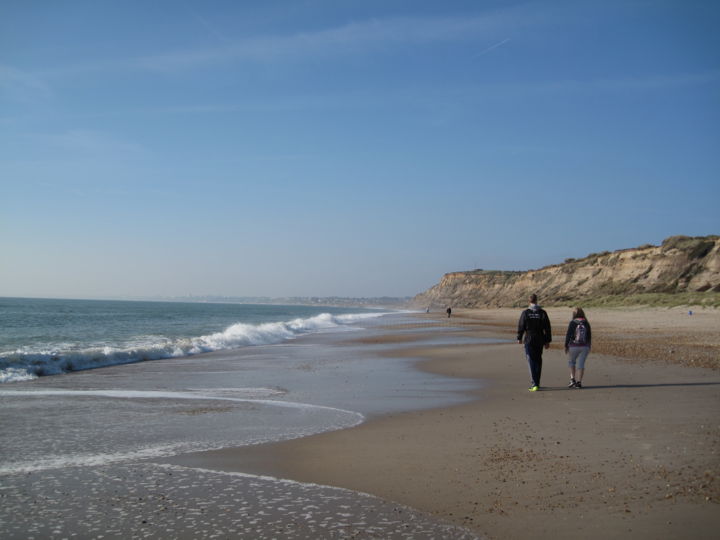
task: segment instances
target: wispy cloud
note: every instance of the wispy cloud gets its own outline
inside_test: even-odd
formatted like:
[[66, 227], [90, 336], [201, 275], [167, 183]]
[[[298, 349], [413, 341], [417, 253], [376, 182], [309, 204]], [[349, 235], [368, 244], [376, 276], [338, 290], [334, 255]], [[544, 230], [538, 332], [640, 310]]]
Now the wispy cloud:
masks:
[[43, 143], [49, 147], [62, 151], [69, 157], [91, 156], [95, 158], [118, 157], [125, 158], [147, 156], [147, 150], [139, 144], [120, 139], [113, 135], [101, 131], [91, 130], [74, 129], [57, 134], [36, 135], [38, 142]]
[[692, 73], [681, 73], [668, 75], [664, 75], [610, 79], [602, 79], [590, 82], [600, 88], [606, 90], [640, 90], [663, 89], [692, 86], [711, 83], [715, 83], [720, 81], [720, 69], [715, 69]]
[[[163, 72], [175, 72], [219, 65], [230, 62], [260, 62], [313, 60], [356, 54], [371, 54], [399, 47], [480, 40], [499, 40], [513, 32], [547, 23], [551, 16], [529, 4], [472, 15], [434, 17], [399, 17], [363, 20], [316, 30], [286, 34], [246, 36], [236, 36], [221, 32], [205, 18], [194, 12], [189, 13], [219, 44], [213, 47], [201, 47], [122, 58], [108, 59], [47, 68], [36, 72], [39, 78], [78, 76], [86, 74], [137, 70]], [[507, 37], [479, 54], [484, 54], [508, 42]]]
[[713, 69], [690, 73], [663, 74], [625, 77], [620, 76], [613, 78], [563, 79], [543, 81], [529, 81], [517, 83], [490, 85], [483, 86], [489, 90], [496, 90], [504, 94], [518, 93], [549, 94], [559, 93], [596, 92], [610, 93], [619, 92], [662, 91], [708, 84], [715, 84], [720, 82], [720, 70]]
[[[205, 64], [239, 60], [254, 61], [266, 61], [286, 58], [293, 59], [371, 52], [400, 45], [460, 41], [482, 37], [491, 39], [506, 31], [509, 25], [523, 25], [522, 19], [512, 20], [505, 11], [481, 16], [465, 17], [377, 19], [343, 25], [313, 32], [305, 32], [288, 35], [262, 36], [241, 39], [223, 47], [175, 52], [166, 54], [151, 55], [133, 60], [137, 67], [152, 70], [173, 70], [193, 68]], [[500, 47], [507, 39], [495, 45]]]
[[32, 102], [40, 99], [45, 100], [53, 97], [53, 92], [51, 88], [43, 78], [37, 75], [6, 65], [0, 65], [0, 92], [7, 97], [14, 101], [28, 102]]
[[414, 84], [403, 87], [386, 88], [379, 92], [358, 90], [352, 93], [344, 92], [302, 93], [264, 98], [257, 96], [236, 101], [191, 103], [126, 111], [126, 114], [181, 115], [211, 116], [216, 115], [264, 115], [283, 114], [287, 112], [311, 112], [315, 114], [331, 114], [336, 112], [375, 113], [396, 113], [400, 111], [411, 111], [417, 120], [436, 126], [458, 121], [466, 117], [468, 110], [476, 110], [479, 104], [494, 102], [513, 102], [562, 97], [593, 96], [619, 97], [650, 93], [663, 93], [674, 92], [682, 88], [720, 83], [720, 69], [693, 73], [677, 74], [673, 76], [651, 76], [630, 78], [521, 80], [512, 82], [491, 82], [480, 84]]

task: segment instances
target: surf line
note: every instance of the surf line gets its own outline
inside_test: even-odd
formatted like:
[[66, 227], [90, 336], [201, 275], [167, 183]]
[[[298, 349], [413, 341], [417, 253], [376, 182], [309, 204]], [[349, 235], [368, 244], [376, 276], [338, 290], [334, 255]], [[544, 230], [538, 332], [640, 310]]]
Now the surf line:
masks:
[[[314, 409], [338, 412], [356, 416], [361, 421], [366, 418], [358, 412], [324, 405], [315, 405], [311, 403], [303, 403], [291, 401], [283, 401], [274, 399], [240, 398], [225, 396], [216, 396], [191, 392], [173, 392], [150, 390], [0, 390], [0, 396], [22, 397], [45, 396], [75, 396], [104, 397], [116, 399], [181, 399], [231, 401], [242, 403], [257, 403], [279, 407], [284, 407], [306, 409]], [[228, 388], [222, 389], [227, 392]]]
[[125, 390], [28, 390], [24, 391], [18, 390], [0, 390], [0, 396], [19, 397], [52, 396], [103, 397], [117, 399], [171, 399], [194, 400], [213, 400], [260, 404], [291, 408], [302, 408], [324, 410], [342, 413], [354, 416], [361, 422], [365, 419], [363, 414], [357, 412], [334, 407], [312, 404], [268, 399], [244, 398], [211, 395], [189, 392], [157, 391]]
[[[49, 396], [92, 397], [118, 399], [168, 399], [191, 400], [210, 400], [257, 404], [298, 409], [323, 410], [350, 415], [354, 420], [342, 428], [350, 428], [361, 424], [366, 418], [359, 412], [327, 406], [267, 399], [237, 398], [187, 392], [120, 390], [0, 390], [0, 397], [34, 397]], [[175, 444], [155, 446], [117, 454], [109, 453], [85, 454], [55, 458], [47, 457], [40, 462], [24, 462], [8, 463], [0, 467], [0, 476], [41, 471], [65, 467], [98, 466], [150, 458], [157, 458], [192, 451], [211, 450], [219, 448], [186, 449], [183, 443]], [[229, 391], [226, 387], [223, 391]]]

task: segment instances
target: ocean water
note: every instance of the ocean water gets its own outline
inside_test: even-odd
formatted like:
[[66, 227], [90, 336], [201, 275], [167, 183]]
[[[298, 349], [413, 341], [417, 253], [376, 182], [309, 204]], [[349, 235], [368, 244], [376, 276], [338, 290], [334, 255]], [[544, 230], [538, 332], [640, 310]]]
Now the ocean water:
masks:
[[[0, 386], [0, 483], [4, 497], [0, 512], [0, 537], [27, 538], [30, 530], [38, 538], [63, 538], [77, 532], [81, 537], [130, 538], [151, 537], [212, 538], [238, 528], [240, 538], [349, 538], [354, 536], [385, 538], [475, 538], [472, 534], [378, 499], [337, 489], [266, 478], [174, 466], [163, 460], [183, 453], [279, 441], [357, 425], [373, 415], [462, 403], [477, 383], [428, 374], [413, 368], [414, 359], [385, 356], [383, 351], [407, 345], [372, 346], [356, 344], [353, 338], [377, 336], [409, 320], [408, 314], [320, 307], [0, 299], [1, 358], [5, 383]], [[201, 512], [208, 524], [199, 527], [196, 514]], [[418, 340], [426, 343], [430, 336], [417, 331]], [[166, 512], [171, 500], [175, 512]]]
[[235, 349], [247, 346], [278, 343], [312, 332], [337, 330], [359, 320], [376, 317], [383, 312], [375, 310], [327, 307], [161, 302], [137, 302], [0, 298], [0, 383], [32, 379], [37, 377], [119, 364], [186, 356], [213, 351]]

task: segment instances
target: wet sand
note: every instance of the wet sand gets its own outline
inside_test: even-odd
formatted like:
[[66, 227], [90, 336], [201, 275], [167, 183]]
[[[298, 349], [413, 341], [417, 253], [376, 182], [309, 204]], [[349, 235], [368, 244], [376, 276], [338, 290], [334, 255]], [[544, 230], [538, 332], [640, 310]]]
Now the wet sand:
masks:
[[[594, 348], [588, 360], [583, 390], [567, 389], [568, 371], [561, 341], [571, 312], [567, 309], [549, 309], [556, 342], [545, 354], [541, 392], [529, 393], [527, 367], [521, 346], [513, 342], [498, 344], [421, 345], [408, 347], [407, 334], [389, 328], [387, 337], [372, 338], [372, 343], [404, 343], [394, 354], [425, 359], [417, 367], [431, 372], [479, 380], [473, 402], [448, 408], [388, 415], [371, 420], [355, 428], [279, 443], [185, 456], [188, 464], [228, 471], [234, 470], [351, 489], [409, 506], [491, 538], [716, 538], [720, 525], [720, 355], [720, 313], [712, 310], [695, 312], [679, 309], [587, 310], [593, 328]], [[415, 335], [429, 334], [514, 339], [518, 310], [456, 311], [449, 321], [439, 314], [419, 315]]]
[[402, 539], [451, 538], [455, 540], [476, 540], [476, 535], [453, 526], [442, 524], [414, 510], [347, 490], [222, 472], [145, 463], [134, 463], [94, 467], [64, 468], [48, 474], [29, 474], [14, 478], [2, 488], [0, 529], [2, 540], [62, 539], [67, 538], [128, 540], [133, 539], [229, 539], [267, 540], [280, 538], [297, 540], [353, 538]]

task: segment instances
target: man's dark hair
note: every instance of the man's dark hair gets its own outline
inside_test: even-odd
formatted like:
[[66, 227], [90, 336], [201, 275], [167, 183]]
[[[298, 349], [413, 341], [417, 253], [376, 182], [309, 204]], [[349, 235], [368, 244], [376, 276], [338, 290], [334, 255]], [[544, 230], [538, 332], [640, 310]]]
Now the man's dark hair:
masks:
[[531, 294], [530, 299], [529, 297], [530, 303], [537, 304], [538, 298], [536, 294]]

